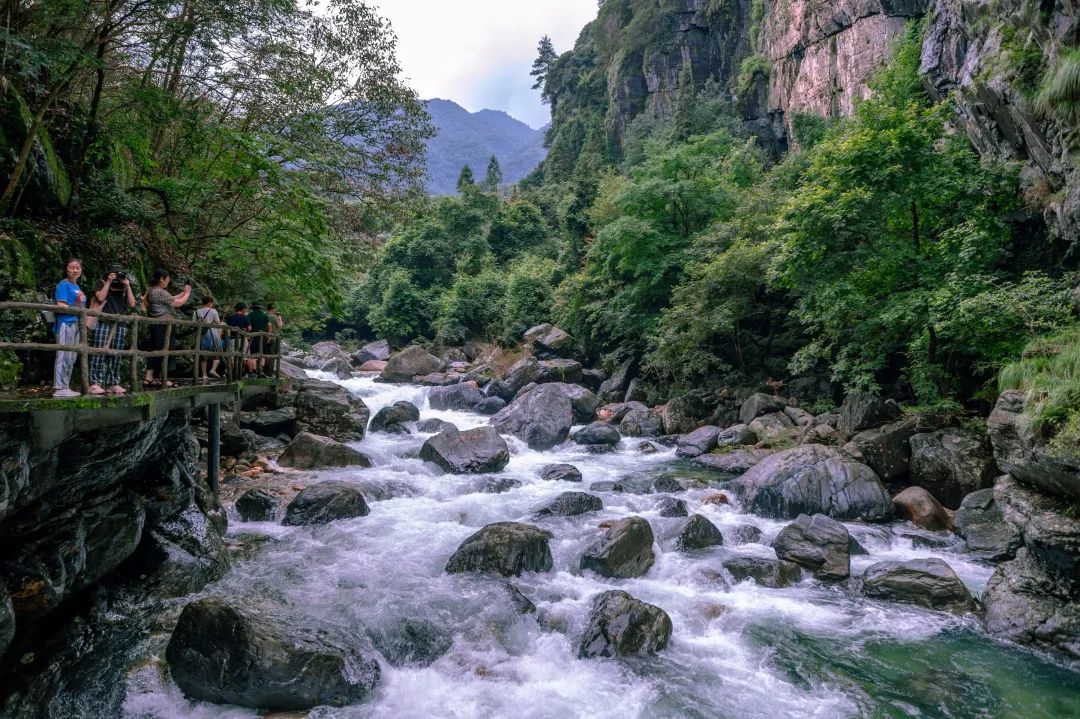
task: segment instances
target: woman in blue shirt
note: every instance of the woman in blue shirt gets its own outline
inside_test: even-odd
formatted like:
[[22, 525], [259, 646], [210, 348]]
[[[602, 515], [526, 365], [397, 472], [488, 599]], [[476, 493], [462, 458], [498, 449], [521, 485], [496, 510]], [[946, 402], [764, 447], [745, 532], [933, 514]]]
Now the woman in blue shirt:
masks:
[[[61, 306], [85, 307], [86, 297], [77, 283], [82, 273], [81, 260], [72, 258], [65, 264], [65, 276], [56, 287], [54, 301]], [[77, 353], [70, 351], [57, 351], [54, 368], [54, 397], [77, 397], [81, 394], [70, 389], [69, 385]], [[78, 316], [57, 311], [53, 330], [57, 336], [57, 345], [62, 346], [72, 346], [78, 344]]]

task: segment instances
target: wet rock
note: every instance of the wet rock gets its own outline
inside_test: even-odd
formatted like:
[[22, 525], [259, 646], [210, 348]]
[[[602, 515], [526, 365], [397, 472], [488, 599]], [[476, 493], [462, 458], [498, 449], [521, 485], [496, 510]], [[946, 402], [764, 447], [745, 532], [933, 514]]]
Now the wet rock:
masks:
[[487, 397], [473, 408], [473, 411], [481, 415], [490, 416], [496, 414], [508, 405], [506, 401], [499, 397], [493, 396]]
[[432, 409], [441, 410], [473, 411], [476, 407], [487, 399], [482, 391], [470, 384], [458, 384], [444, 387], [438, 387], [430, 391], [428, 395], [428, 401]]
[[628, 360], [619, 366], [608, 379], [601, 384], [598, 394], [600, 401], [605, 404], [622, 402], [629, 382], [633, 373], [633, 360]]
[[363, 439], [370, 415], [370, 411], [362, 400], [353, 396], [341, 386], [332, 383], [315, 380], [305, 380], [293, 384], [297, 391], [294, 401], [298, 429], [334, 439], [338, 441], [357, 441]]
[[1038, 441], [1034, 427], [1034, 419], [1024, 411], [1026, 402], [1025, 394], [1016, 390], [1007, 390], [1001, 394], [996, 405], [987, 422], [988, 431], [997, 465], [1004, 471], [1024, 483], [1054, 497], [1060, 497], [1072, 502], [1080, 501], [1080, 460], [1051, 452]]
[[502, 377], [490, 383], [486, 390], [488, 397], [498, 397], [507, 402], [511, 402], [522, 388], [531, 383], [535, 382], [540, 375], [539, 363], [531, 357], [521, 359], [510, 367]]
[[273, 521], [276, 517], [278, 506], [278, 495], [264, 488], [253, 488], [240, 495], [235, 502], [235, 508], [241, 519], [246, 522], [258, 522]]
[[1080, 585], [1049, 570], [1026, 548], [1021, 546], [1013, 560], [1001, 564], [990, 579], [982, 600], [986, 610], [986, 629], [992, 635], [1019, 643], [1060, 652], [1073, 661], [1080, 659]]
[[202, 590], [207, 584], [221, 578], [229, 568], [229, 558], [222, 536], [198, 507], [192, 506], [146, 530], [127, 567], [138, 577], [138, 589], [157, 598], [168, 598], [182, 596]]
[[814, 423], [814, 416], [809, 412], [797, 407], [787, 406], [783, 408], [784, 414], [788, 416], [797, 426], [804, 427]]
[[455, 424], [440, 419], [434, 418], [430, 418], [425, 420], [421, 420], [416, 426], [418, 432], [427, 433], [437, 433], [445, 431], [459, 431]]
[[604, 422], [593, 422], [575, 433], [572, 438], [575, 443], [583, 445], [617, 445], [621, 440], [621, 436], [616, 428], [611, 425]]
[[297, 494], [287, 507], [282, 524], [288, 526], [301, 526], [326, 524], [337, 520], [366, 516], [370, 510], [360, 491], [352, 484], [339, 480], [327, 480], [307, 487]]
[[802, 514], [791, 524], [784, 527], [772, 543], [779, 559], [791, 561], [810, 570], [816, 578], [834, 580], [847, 578], [850, 573], [850, 536], [846, 528], [840, 523], [824, 515], [817, 514], [812, 517]]
[[278, 459], [280, 466], [302, 469], [311, 469], [352, 466], [371, 467], [371, 462], [366, 456], [348, 446], [327, 437], [318, 436], [307, 432], [301, 432], [292, 440]]
[[671, 435], [690, 433], [711, 414], [717, 403], [716, 396], [701, 390], [695, 390], [671, 399], [663, 407], [660, 414], [664, 433]]
[[370, 360], [365, 362], [358, 367], [358, 371], [363, 372], [375, 372], [380, 373], [384, 372], [388, 364], [388, 361]]
[[379, 663], [365, 641], [344, 626], [326, 627], [312, 624], [303, 612], [272, 610], [245, 602], [242, 607], [212, 596], [187, 604], [181, 615], [165, 652], [172, 678], [185, 694], [195, 700], [270, 710], [305, 710], [318, 705], [337, 706], [359, 703], [370, 695], [380, 680]]
[[650, 442], [641, 442], [636, 446], [636, 450], [639, 454], [646, 455], [652, 455], [657, 454], [660, 450], [656, 445]]
[[369, 636], [374, 646], [392, 666], [399, 667], [409, 666], [416, 667], [427, 667], [448, 652], [453, 644], [452, 636], [428, 620], [408, 618], [399, 621], [381, 630], [369, 632]]
[[550, 572], [554, 564], [548, 542], [553, 536], [550, 532], [530, 525], [513, 522], [501, 522], [487, 525], [463, 541], [448, 561], [446, 568], [447, 573], [490, 572], [506, 576], [518, 576], [523, 572]]
[[779, 559], [774, 559], [750, 556], [735, 556], [724, 560], [722, 567], [729, 572], [736, 583], [748, 580], [752, 580], [762, 587], [773, 588], [783, 588], [795, 585], [801, 581], [803, 576], [803, 569], [796, 563]]
[[646, 574], [655, 561], [652, 545], [654, 537], [651, 527], [647, 521], [640, 517], [629, 517], [616, 522], [595, 542], [582, 555], [579, 565], [582, 570], [591, 570], [602, 576], [614, 578], [628, 578], [642, 576]]
[[574, 419], [574, 413], [570, 397], [563, 391], [560, 384], [547, 384], [539, 386], [523, 396], [516, 399], [490, 419], [490, 423], [500, 434], [511, 434], [526, 442], [530, 448], [539, 450], [548, 449], [566, 440]]
[[544, 480], [553, 481], [582, 482], [582, 474], [578, 468], [570, 464], [561, 463], [545, 465], [540, 471], [540, 478]]
[[995, 503], [1001, 508], [1005, 520], [1020, 529], [1024, 544], [1034, 557], [1050, 570], [1072, 581], [1080, 583], [1080, 519], [1076, 515], [1076, 506], [1063, 499], [1044, 494], [1006, 475], [996, 481], [994, 488]]
[[411, 346], [390, 357], [382, 374], [382, 379], [389, 382], [410, 382], [415, 376], [421, 376], [441, 371], [444, 365], [443, 361], [418, 346]]
[[893, 503], [899, 517], [911, 521], [915, 526], [932, 531], [946, 530], [952, 528], [952, 521], [945, 509], [928, 491], [921, 487], [908, 487], [893, 498]]
[[588, 622], [579, 644], [578, 656], [582, 658], [627, 656], [637, 654], [651, 654], [666, 648], [672, 632], [671, 618], [661, 608], [639, 601], [624, 591], [612, 590], [601, 593], [593, 601]]
[[603, 509], [603, 503], [600, 497], [583, 492], [563, 492], [543, 508], [536, 512], [536, 517], [555, 516], [575, 516]]
[[759, 543], [762, 536], [762, 532], [758, 527], [748, 524], [743, 524], [735, 527], [728, 532], [725, 536], [727, 543], [734, 545], [739, 545], [753, 543]]
[[321, 341], [312, 346], [309, 356], [320, 360], [341, 359], [347, 359], [347, 356], [338, 344], [332, 341]]
[[11, 599], [3, 583], [0, 583], [0, 658], [2, 658], [5, 652], [10, 645], [15, 635], [15, 615]]
[[384, 431], [388, 425], [419, 421], [420, 416], [419, 409], [409, 401], [397, 401], [390, 405], [382, 407], [371, 420], [369, 430], [373, 432]]
[[916, 424], [914, 420], [902, 420], [860, 432], [853, 437], [849, 446], [849, 452], [855, 457], [872, 468], [884, 480], [893, 480], [908, 473], [911, 459], [911, 449], [909, 441], [915, 431]]
[[747, 424], [736, 424], [725, 429], [718, 433], [716, 440], [717, 447], [720, 448], [730, 446], [753, 445], [759, 440]]
[[504, 468], [509, 462], [509, 449], [504, 439], [492, 427], [479, 427], [464, 431], [444, 431], [426, 440], [420, 451], [419, 457], [423, 460], [433, 462], [446, 471], [457, 474], [475, 474], [497, 472]]
[[824, 514], [835, 519], [873, 521], [882, 521], [892, 518], [894, 511], [891, 498], [872, 469], [847, 457], [837, 449], [820, 445], [805, 445], [770, 455], [751, 468], [731, 485], [742, 498], [748, 510], [766, 516], [788, 519], [803, 514]]
[[752, 421], [749, 425], [749, 430], [753, 432], [759, 442], [769, 442], [792, 436], [795, 424], [784, 412], [775, 412], [760, 416]]
[[603, 492], [622, 491], [617, 489], [617, 483], [613, 481], [598, 481], [590, 484], [589, 489], [596, 492]]
[[955, 516], [956, 533], [965, 539], [968, 552], [989, 561], [1000, 562], [1012, 558], [1022, 543], [1022, 535], [1018, 528], [1005, 520], [1002, 510], [995, 501], [993, 489], [982, 489], [965, 496]]
[[319, 367], [319, 371], [331, 374], [340, 379], [347, 379], [352, 377], [352, 365], [350, 361], [344, 357], [335, 357], [325, 362]]
[[573, 342], [571, 336], [561, 329], [549, 323], [545, 323], [532, 327], [523, 334], [523, 344], [532, 349], [534, 355], [542, 358], [562, 356], [571, 350]]
[[910, 440], [912, 454], [910, 472], [912, 484], [927, 489], [947, 507], [956, 508], [966, 495], [974, 491], [992, 486], [996, 473], [990, 447], [984, 435], [958, 428], [949, 428], [940, 431], [913, 435]]
[[512, 607], [520, 614], [534, 614], [538, 611], [536, 605], [516, 587], [508, 582], [501, 582], [500, 586], [504, 588], [505, 593]]
[[[238, 458], [255, 453], [258, 435], [251, 430], [238, 427], [232, 422], [222, 421], [220, 428], [220, 448], [222, 456]], [[293, 419], [295, 422], [295, 410], [293, 410]]]
[[607, 379], [607, 374], [601, 370], [597, 369], [583, 369], [580, 383], [594, 393], [598, 393], [605, 380]]
[[899, 408], [894, 404], [886, 402], [876, 395], [867, 392], [857, 391], [852, 391], [847, 394], [841, 407], [837, 429], [842, 433], [850, 437], [860, 431], [888, 423], [897, 418], [899, 414]]
[[539, 384], [556, 382], [560, 382], [576, 384], [582, 382], [583, 376], [583, 369], [581, 364], [575, 360], [567, 359], [551, 359], [539, 362], [540, 374], [535, 381]]
[[391, 349], [389, 343], [385, 340], [379, 340], [365, 345], [352, 355], [351, 360], [353, 365], [361, 367], [367, 362], [376, 361], [388, 361], [391, 355]]
[[975, 610], [975, 602], [967, 588], [947, 563], [937, 558], [928, 558], [903, 561], [888, 561], [876, 563], [867, 568], [862, 580], [863, 591], [867, 596], [878, 599], [916, 604], [930, 608], [960, 611]]
[[507, 477], [497, 477], [485, 480], [482, 491], [493, 494], [499, 494], [507, 492], [522, 486], [522, 481]]
[[655, 479], [651, 484], [649, 491], [656, 493], [666, 493], [681, 492], [686, 489], [679, 480], [671, 476], [662, 476]]
[[[276, 437], [282, 434], [293, 436], [296, 432], [297, 410], [293, 407], [285, 407], [276, 410], [242, 413], [240, 421], [240, 427], [265, 437]], [[226, 433], [226, 428], [222, 427], [223, 440]], [[235, 431], [231, 428], [227, 431], [235, 435]], [[237, 456], [241, 453], [234, 453], [233, 456]]]
[[751, 395], [745, 400], [740, 407], [739, 414], [739, 422], [745, 425], [749, 425], [757, 418], [764, 415], [783, 411], [784, 405], [778, 398], [759, 392]]
[[414, 378], [414, 382], [422, 386], [433, 387], [438, 388], [451, 386], [459, 384], [463, 382], [463, 375], [456, 373], [436, 372]]
[[719, 529], [705, 517], [699, 514], [693, 514], [680, 527], [676, 541], [676, 546], [683, 550], [693, 550], [722, 545], [724, 541], [723, 537]]
[[721, 428], [707, 425], [696, 429], [689, 433], [679, 437], [676, 454], [681, 457], [695, 457], [710, 452], [717, 447], [717, 438]]
[[687, 504], [682, 500], [672, 497], [664, 497], [659, 502], [657, 506], [659, 516], [668, 518], [675, 517], [684, 517], [688, 516]]
[[619, 424], [619, 430], [622, 435], [636, 437], [657, 437], [663, 434], [662, 420], [658, 414], [648, 409], [630, 409], [623, 417]]
[[771, 453], [765, 450], [747, 449], [720, 453], [703, 454], [692, 459], [695, 464], [726, 474], [735, 475], [742, 475]]

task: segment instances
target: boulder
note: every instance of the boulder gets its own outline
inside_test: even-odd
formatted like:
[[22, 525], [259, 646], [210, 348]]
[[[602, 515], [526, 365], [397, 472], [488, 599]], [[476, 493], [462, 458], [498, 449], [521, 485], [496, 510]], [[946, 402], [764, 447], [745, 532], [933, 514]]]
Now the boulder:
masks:
[[183, 596], [202, 590], [206, 585], [223, 577], [230, 567], [227, 548], [220, 532], [198, 506], [193, 505], [145, 530], [139, 545], [126, 567], [132, 576], [137, 576], [139, 590], [159, 599]]
[[276, 517], [278, 506], [278, 496], [266, 488], [253, 488], [243, 493], [236, 499], [235, 508], [241, 519], [246, 522], [258, 522], [273, 521]]
[[536, 517], [555, 516], [575, 516], [603, 509], [603, 503], [600, 497], [583, 492], [571, 492], [562, 492], [548, 504], [536, 512]]
[[707, 425], [696, 429], [679, 437], [676, 454], [681, 457], [693, 457], [710, 452], [717, 447], [717, 438], [721, 428]]
[[622, 402], [629, 382], [633, 373], [634, 360], [628, 360], [617, 367], [610, 377], [601, 384], [598, 394], [600, 401], [605, 404]]
[[388, 361], [391, 355], [391, 349], [389, 343], [385, 340], [379, 340], [365, 345], [352, 355], [352, 364], [363, 369], [364, 363], [375, 361]]
[[582, 474], [578, 468], [570, 464], [562, 463], [546, 465], [540, 469], [540, 478], [544, 480], [553, 481], [582, 482]]
[[908, 473], [911, 459], [910, 439], [915, 432], [916, 424], [914, 420], [902, 420], [860, 432], [854, 436], [846, 448], [855, 458], [871, 467], [885, 481], [896, 479]]
[[837, 430], [847, 436], [853, 436], [859, 431], [888, 423], [897, 418], [899, 414], [899, 407], [892, 403], [887, 402], [873, 394], [861, 391], [852, 391], [847, 394], [841, 407]]
[[316, 380], [305, 380], [294, 384], [297, 393], [294, 399], [298, 429], [341, 441], [358, 441], [363, 439], [370, 414], [369, 410], [362, 400], [353, 396], [340, 385]]
[[434, 387], [444, 387], [459, 384], [463, 381], [464, 375], [455, 373], [436, 372], [414, 378], [415, 382], [423, 386]]
[[1021, 531], [1014, 525], [1006, 521], [1000, 506], [995, 502], [994, 489], [983, 489], [972, 493], [965, 497], [955, 515], [956, 533], [965, 539], [968, 552], [989, 561], [1000, 562], [1012, 558], [1022, 543]]
[[655, 561], [652, 545], [654, 537], [651, 527], [647, 521], [640, 517], [628, 517], [616, 522], [596, 541], [586, 549], [580, 560], [580, 569], [591, 570], [604, 577], [617, 578], [628, 578], [642, 576], [646, 574]]
[[974, 610], [976, 606], [973, 598], [963, 583], [948, 564], [936, 557], [903, 561], [886, 561], [876, 563], [867, 568], [862, 580], [862, 589], [867, 596], [878, 599], [916, 604], [930, 608], [960, 611]]
[[668, 518], [677, 517], [688, 517], [687, 505], [683, 500], [672, 497], [664, 497], [658, 502], [657, 507], [659, 516]]
[[735, 556], [725, 559], [722, 566], [732, 577], [736, 583], [748, 580], [752, 580], [760, 586], [770, 588], [782, 588], [794, 585], [800, 582], [803, 576], [803, 570], [798, 564], [789, 561], [751, 556]]
[[427, 667], [449, 651], [453, 644], [453, 637], [426, 619], [407, 618], [398, 621], [380, 630], [368, 632], [374, 646], [390, 665], [397, 667]]
[[448, 365], [463, 365], [467, 366], [469, 360], [468, 356], [462, 348], [450, 348], [443, 352], [442, 358]]
[[693, 431], [705, 419], [710, 415], [717, 405], [717, 400], [715, 396], [701, 390], [695, 390], [671, 399], [664, 406], [661, 410], [661, 419], [664, 433], [671, 435], [684, 434]]
[[335, 357], [328, 360], [318, 367], [319, 371], [331, 374], [340, 379], [348, 379], [352, 377], [352, 365], [348, 359], [344, 357]]
[[661, 608], [642, 602], [621, 590], [611, 590], [599, 594], [593, 601], [586, 627], [579, 643], [578, 658], [615, 657], [642, 654], [651, 654], [666, 648], [672, 632], [671, 618]]
[[893, 503], [899, 517], [911, 521], [915, 526], [932, 531], [946, 530], [952, 528], [952, 521], [944, 507], [925, 489], [921, 487], [909, 487], [893, 497]]
[[419, 346], [411, 346], [390, 357], [382, 374], [383, 380], [391, 382], [410, 382], [415, 376], [422, 376], [442, 370], [444, 365], [443, 361]]
[[[293, 436], [296, 432], [297, 410], [293, 407], [284, 407], [279, 409], [253, 412], [241, 413], [240, 420], [240, 427], [265, 437], [277, 437], [281, 435]], [[224, 436], [225, 431], [223, 426], [222, 432]]]
[[623, 436], [646, 437], [657, 437], [662, 435], [663, 431], [662, 420], [658, 414], [648, 409], [630, 409], [623, 417], [619, 424], [619, 431]]
[[607, 377], [606, 373], [598, 369], [583, 369], [580, 383], [594, 393], [598, 393], [600, 389]]
[[1019, 643], [1059, 652], [1074, 662], [1080, 659], [1080, 585], [1050, 571], [1026, 547], [1021, 547], [1013, 560], [1000, 564], [988, 583], [982, 599], [986, 612], [985, 616], [986, 628], [991, 635]]
[[501, 398], [496, 396], [488, 397], [473, 407], [473, 411], [478, 414], [488, 416], [494, 415], [507, 406], [507, 402]]
[[716, 444], [718, 448], [733, 446], [752, 445], [757, 443], [758, 439], [748, 425], [740, 423], [729, 427], [719, 432], [716, 438]]
[[1072, 502], [1080, 501], [1080, 460], [1050, 450], [1038, 441], [1032, 416], [1025, 412], [1026, 398], [1024, 393], [1016, 390], [1007, 390], [1001, 394], [995, 407], [987, 421], [988, 432], [998, 467], [1022, 482], [1036, 488], [1049, 495], [1062, 498]]
[[560, 357], [571, 350], [573, 342], [571, 336], [561, 329], [549, 323], [545, 323], [532, 327], [523, 334], [523, 344], [531, 349], [534, 355], [541, 358]]
[[352, 466], [370, 467], [371, 463], [368, 457], [346, 445], [329, 438], [302, 432], [292, 440], [278, 459], [280, 466], [302, 469], [311, 469]]
[[550, 532], [530, 525], [513, 522], [500, 522], [487, 525], [464, 540], [448, 561], [446, 568], [447, 573], [491, 572], [506, 576], [518, 576], [523, 572], [550, 572], [554, 564], [548, 542], [553, 536]]
[[616, 428], [607, 423], [598, 421], [591, 423], [574, 434], [572, 438], [575, 443], [583, 445], [617, 445], [621, 440], [621, 436]]
[[15, 615], [12, 602], [4, 583], [0, 582], [0, 657], [2, 657], [14, 638], [15, 634]]
[[811, 413], [798, 407], [786, 406], [783, 409], [784, 414], [788, 416], [797, 426], [804, 427], [813, 424], [815, 419]]
[[583, 380], [583, 369], [581, 363], [571, 359], [552, 359], [539, 361], [540, 375], [534, 380], [539, 384], [555, 382], [562, 382], [576, 384]]
[[456, 425], [441, 419], [435, 418], [430, 418], [417, 423], [416, 428], [418, 432], [427, 433], [439, 433], [445, 431], [458, 431]]
[[724, 540], [720, 530], [706, 518], [699, 514], [693, 514], [680, 526], [676, 540], [676, 546], [682, 550], [693, 550], [722, 545]]
[[739, 423], [746, 425], [750, 425], [753, 420], [763, 415], [779, 412], [783, 411], [784, 405], [782, 401], [775, 397], [759, 392], [751, 395], [741, 404], [739, 411]]
[[595, 395], [587, 389], [579, 385], [563, 383], [551, 383], [545, 386], [556, 388], [570, 400], [575, 422], [583, 424], [592, 422], [596, 417], [598, 401]]
[[420, 450], [419, 456], [422, 460], [433, 462], [446, 471], [457, 474], [475, 474], [497, 472], [503, 469], [509, 462], [509, 449], [504, 439], [492, 427], [479, 427], [464, 431], [450, 430], [444, 431], [427, 439]]
[[385, 431], [388, 426], [409, 422], [419, 421], [420, 414], [419, 409], [409, 401], [398, 401], [380, 408], [370, 422], [369, 430], [373, 432]]
[[471, 411], [487, 399], [482, 391], [471, 384], [461, 383], [433, 389], [428, 393], [428, 402], [432, 409], [441, 410]]
[[498, 397], [507, 402], [511, 402], [522, 388], [531, 383], [535, 382], [540, 375], [539, 363], [531, 357], [526, 357], [513, 364], [501, 377], [488, 385], [486, 392], [489, 397]]
[[185, 694], [195, 700], [275, 711], [302, 711], [321, 705], [338, 707], [361, 702], [370, 696], [380, 679], [380, 668], [377, 657], [364, 640], [346, 626], [318, 626], [303, 612], [272, 609], [249, 601], [234, 604], [217, 597], [208, 597], [188, 604], [181, 613], [165, 652], [171, 677]]
[[648, 401], [648, 396], [643, 385], [637, 377], [629, 381], [623, 401], [627, 403], [634, 402], [639, 402], [643, 403]]
[[648, 410], [647, 406], [639, 402], [607, 404], [601, 407], [597, 411], [597, 417], [602, 420], [611, 422], [617, 424], [630, 412], [634, 410]]
[[574, 413], [570, 397], [562, 390], [560, 384], [548, 384], [540, 386], [515, 400], [491, 418], [490, 423], [499, 433], [513, 435], [526, 442], [531, 449], [541, 450], [550, 448], [566, 440], [574, 419]]
[[974, 491], [992, 486], [996, 473], [995, 464], [986, 437], [974, 432], [958, 428], [948, 428], [937, 432], [916, 434], [910, 438], [911, 455], [910, 478], [912, 484], [927, 489], [947, 507], [956, 509], [964, 497]]
[[778, 440], [792, 435], [792, 431], [795, 426], [793, 421], [783, 412], [775, 412], [760, 416], [749, 423], [749, 429], [760, 442], [766, 442]]
[[[235, 423], [230, 421], [222, 421], [220, 427], [220, 449], [223, 456], [239, 458], [254, 452], [259, 437], [263, 437], [250, 430], [237, 427]], [[293, 416], [295, 421], [295, 410]], [[271, 436], [276, 438], [276, 434]]]
[[728, 452], [712, 454], [703, 454], [692, 459], [695, 464], [726, 474], [741, 475], [756, 465], [771, 453], [765, 450], [748, 449], [744, 450], [740, 449]]
[[1035, 558], [1051, 571], [1070, 581], [1080, 584], [1080, 519], [1077, 515], [1075, 503], [1042, 493], [1006, 474], [996, 482], [994, 488], [995, 503], [1000, 507], [1006, 521], [1020, 529], [1024, 544]]
[[305, 369], [301, 366], [283, 359], [280, 364], [280, 370], [281, 376], [290, 380], [303, 380], [308, 379], [308, 375]]
[[772, 544], [779, 559], [791, 561], [810, 570], [816, 578], [835, 580], [848, 578], [850, 571], [850, 536], [843, 524], [818, 513], [812, 517], [801, 513], [794, 522], [782, 529]]
[[736, 545], [755, 543], [759, 543], [762, 536], [762, 531], [756, 526], [749, 524], [742, 524], [735, 527], [725, 534], [725, 539], [729, 544]]
[[320, 360], [341, 359], [348, 360], [348, 357], [338, 344], [332, 341], [321, 341], [312, 346], [309, 356]]
[[790, 519], [801, 514], [824, 514], [835, 519], [873, 521], [884, 521], [892, 518], [894, 511], [891, 498], [874, 471], [867, 466], [852, 460], [835, 448], [818, 445], [806, 445], [769, 455], [751, 468], [732, 484], [732, 489], [740, 494], [748, 510], [766, 516]]
[[302, 526], [326, 524], [337, 520], [366, 516], [370, 510], [359, 489], [350, 483], [339, 480], [327, 480], [307, 487], [300, 491], [288, 505], [282, 524], [286, 526]]
[[657, 478], [652, 481], [649, 491], [655, 493], [667, 493], [680, 492], [685, 490], [684, 484], [674, 477], [665, 475]]
[[388, 365], [388, 362], [384, 360], [369, 360], [358, 366], [358, 371], [363, 372], [372, 372], [383, 373]]

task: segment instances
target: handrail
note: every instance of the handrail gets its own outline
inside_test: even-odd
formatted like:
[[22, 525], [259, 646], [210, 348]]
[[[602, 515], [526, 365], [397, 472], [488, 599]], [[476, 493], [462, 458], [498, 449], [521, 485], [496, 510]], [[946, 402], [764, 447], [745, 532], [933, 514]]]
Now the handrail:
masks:
[[[280, 339], [280, 335], [274, 332], [258, 331], [249, 332], [223, 323], [209, 323], [198, 320], [189, 320], [166, 316], [154, 317], [138, 314], [113, 314], [87, 308], [46, 303], [20, 302], [0, 302], [0, 311], [9, 310], [49, 311], [57, 315], [73, 315], [78, 318], [79, 342], [75, 345], [60, 345], [53, 343], [0, 341], [0, 350], [45, 351], [70, 351], [78, 353], [83, 394], [89, 392], [89, 355], [102, 355], [131, 358], [130, 382], [133, 390], [138, 386], [138, 358], [162, 358], [161, 381], [168, 381], [168, 357], [193, 357], [193, 376], [197, 376], [200, 356], [207, 353], [201, 349], [203, 331], [217, 329], [229, 340], [228, 347], [210, 355], [224, 357], [232, 377], [240, 373], [246, 360], [271, 360], [276, 378], [281, 379], [280, 342], [273, 344], [274, 352], [266, 352], [266, 342], [260, 343], [260, 352], [250, 352], [253, 339]], [[165, 347], [161, 350], [139, 350], [138, 345], [138, 329], [142, 325], [165, 325]], [[91, 346], [87, 321], [90, 317], [113, 324], [102, 347]], [[173, 349], [170, 342], [175, 332], [188, 327], [194, 328], [194, 349]], [[120, 323], [132, 325], [129, 349], [111, 348]]]

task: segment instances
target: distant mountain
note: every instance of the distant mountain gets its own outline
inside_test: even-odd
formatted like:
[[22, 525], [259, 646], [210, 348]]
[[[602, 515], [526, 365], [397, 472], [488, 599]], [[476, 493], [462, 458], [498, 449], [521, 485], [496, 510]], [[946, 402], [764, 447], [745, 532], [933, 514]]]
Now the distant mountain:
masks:
[[547, 152], [543, 145], [543, 132], [532, 128], [501, 111], [483, 110], [472, 113], [451, 101], [442, 99], [428, 100], [427, 109], [439, 133], [427, 142], [428, 192], [432, 194], [455, 194], [457, 181], [461, 168], [466, 164], [470, 166], [478, 182], [483, 179], [490, 157], [495, 154], [500, 164], [504, 184], [511, 184], [525, 177], [543, 161]]

